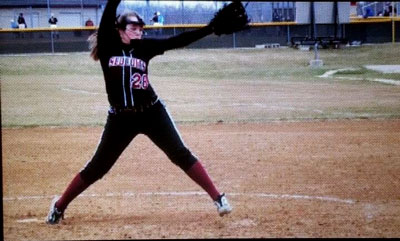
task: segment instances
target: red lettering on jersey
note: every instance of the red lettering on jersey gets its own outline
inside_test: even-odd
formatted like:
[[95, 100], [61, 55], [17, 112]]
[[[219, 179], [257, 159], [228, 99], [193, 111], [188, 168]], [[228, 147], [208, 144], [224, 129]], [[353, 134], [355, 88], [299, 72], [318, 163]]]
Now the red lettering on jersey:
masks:
[[149, 86], [149, 80], [147, 74], [140, 75], [139, 73], [136, 73], [131, 76], [130, 84], [131, 82], [131, 88], [134, 89], [147, 89]]
[[115, 64], [115, 57], [111, 57], [109, 61], [109, 66], [114, 66]]
[[146, 70], [146, 62], [143, 61], [143, 60], [136, 58], [126, 57], [118, 56], [114, 56], [110, 58], [109, 62], [109, 66], [130, 66], [139, 70], [144, 71]]
[[141, 89], [141, 80], [142, 78], [140, 74], [136, 73], [133, 76], [132, 74], [131, 81], [131, 88], [134, 89]]
[[121, 58], [120, 57], [116, 57], [115, 66], [121, 66]]
[[139, 59], [135, 59], [134, 63], [134, 67], [138, 69], [140, 69], [140, 64], [141, 60]]

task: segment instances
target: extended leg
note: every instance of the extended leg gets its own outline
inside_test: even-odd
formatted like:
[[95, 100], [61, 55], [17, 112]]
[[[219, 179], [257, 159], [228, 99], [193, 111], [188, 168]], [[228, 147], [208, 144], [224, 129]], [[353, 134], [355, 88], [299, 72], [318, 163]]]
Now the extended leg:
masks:
[[47, 223], [52, 224], [58, 223], [62, 217], [65, 210], [71, 201], [75, 199], [78, 195], [88, 188], [89, 186], [102, 177], [109, 171], [123, 151], [137, 134], [126, 122], [116, 116], [109, 116], [101, 138], [101, 140], [93, 157], [79, 173], [74, 178], [68, 186], [60, 198], [55, 198], [52, 203], [49, 214], [47, 218]]
[[214, 202], [220, 215], [222, 216], [231, 212], [232, 209], [227, 200], [224, 194], [220, 194], [213, 182], [199, 160], [190, 151], [184, 144], [182, 139], [172, 119], [164, 106], [158, 106], [157, 109], [153, 111], [153, 116], [151, 116], [150, 127], [146, 133], [153, 142], [162, 150], [163, 150], [173, 163], [177, 165], [195, 182], [206, 191]]
[[150, 127], [146, 132], [150, 139], [169, 157], [172, 162], [180, 167], [187, 175], [207, 192], [213, 201], [215, 201], [219, 199], [221, 195], [217, 189], [203, 166], [196, 156], [195, 157], [185, 145], [173, 121], [168, 112], [163, 105], [159, 105], [152, 112]]

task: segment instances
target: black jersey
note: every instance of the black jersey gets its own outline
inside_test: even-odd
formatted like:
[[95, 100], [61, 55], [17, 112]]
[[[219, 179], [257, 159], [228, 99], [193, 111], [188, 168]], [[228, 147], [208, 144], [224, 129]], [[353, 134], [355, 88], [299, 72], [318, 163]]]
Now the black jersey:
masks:
[[129, 45], [123, 44], [120, 37], [115, 23], [117, 7], [120, 1], [108, 1], [102, 17], [98, 32], [98, 54], [104, 74], [106, 89], [108, 95], [108, 99], [111, 106], [121, 108], [130, 108], [135, 106], [152, 104], [157, 101], [158, 97], [150, 82], [148, 74], [148, 69], [149, 61], [154, 57], [162, 54], [168, 50], [183, 47], [207, 35], [212, 33], [212, 29], [208, 26], [193, 31], [189, 31], [166, 39], [148, 39], [132, 40]]

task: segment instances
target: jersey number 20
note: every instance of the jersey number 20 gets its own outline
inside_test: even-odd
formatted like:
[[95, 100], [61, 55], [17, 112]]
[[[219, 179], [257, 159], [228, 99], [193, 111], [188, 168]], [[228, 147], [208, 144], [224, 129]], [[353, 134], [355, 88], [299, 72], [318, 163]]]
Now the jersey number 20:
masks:
[[149, 82], [147, 74], [140, 75], [139, 73], [135, 73], [131, 78], [131, 88], [136, 89], [147, 89], [149, 85]]

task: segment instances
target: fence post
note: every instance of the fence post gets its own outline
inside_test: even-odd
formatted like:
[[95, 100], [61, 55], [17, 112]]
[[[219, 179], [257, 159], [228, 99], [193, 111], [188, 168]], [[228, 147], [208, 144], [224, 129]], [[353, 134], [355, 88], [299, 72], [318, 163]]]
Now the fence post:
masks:
[[[54, 55], [54, 40], [53, 31], [50, 31], [51, 46], [51, 50]], [[48, 17], [49, 19], [51, 14], [50, 5], [50, 0], [47, 0], [47, 7]]]
[[53, 31], [50, 32], [51, 44], [51, 48], [53, 55], [54, 53], [54, 36]]
[[81, 4], [80, 2], [81, 6], [81, 26], [85, 26], [84, 13], [84, 9], [83, 0], [81, 0]]
[[395, 27], [395, 20], [393, 15], [392, 18], [392, 42], [394, 45], [395, 41], [395, 30], [396, 32]]
[[392, 2], [392, 17], [391, 15], [392, 21], [392, 42], [394, 45], [395, 41], [395, 16], [394, 11], [396, 4], [395, 6], [395, 2]]

